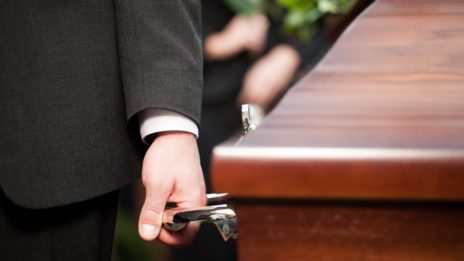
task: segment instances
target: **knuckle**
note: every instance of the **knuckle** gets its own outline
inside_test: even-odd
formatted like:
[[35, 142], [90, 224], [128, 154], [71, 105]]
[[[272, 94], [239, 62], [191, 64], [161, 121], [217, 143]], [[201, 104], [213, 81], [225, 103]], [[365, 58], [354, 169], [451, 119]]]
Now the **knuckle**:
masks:
[[194, 200], [192, 201], [203, 206], [207, 204], [207, 197], [205, 191], [200, 190], [190, 198]]
[[161, 187], [162, 183], [160, 179], [157, 177], [152, 176], [154, 175], [148, 175], [144, 177], [142, 181], [144, 186], [147, 188], [157, 188]]

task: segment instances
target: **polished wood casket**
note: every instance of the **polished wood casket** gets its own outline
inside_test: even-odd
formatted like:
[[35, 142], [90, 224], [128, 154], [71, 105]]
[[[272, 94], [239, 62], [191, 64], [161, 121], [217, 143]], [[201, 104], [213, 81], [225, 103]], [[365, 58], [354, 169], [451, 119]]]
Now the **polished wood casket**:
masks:
[[213, 188], [219, 192], [229, 192], [234, 201], [238, 217], [238, 253], [240, 261], [285, 260], [464, 260], [464, 0], [380, 0], [375, 2], [349, 26], [323, 60], [285, 95], [283, 99], [256, 130], [250, 133], [238, 144], [222, 144], [215, 149], [212, 167]]

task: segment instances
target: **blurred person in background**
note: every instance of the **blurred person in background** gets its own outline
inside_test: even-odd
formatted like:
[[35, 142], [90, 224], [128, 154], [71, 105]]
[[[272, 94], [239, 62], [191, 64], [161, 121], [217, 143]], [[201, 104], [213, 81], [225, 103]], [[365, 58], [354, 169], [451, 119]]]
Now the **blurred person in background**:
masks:
[[[294, 36], [305, 39], [298, 33], [290, 37], [282, 34], [284, 27], [282, 23], [257, 12], [253, 15], [239, 15], [229, 7], [231, 0], [202, 0], [204, 64], [204, 86], [200, 136], [198, 141], [201, 157], [201, 164], [205, 175], [208, 192], [212, 192], [209, 175], [210, 160], [212, 148], [223, 141], [238, 133], [241, 128], [241, 117], [240, 104], [251, 103], [261, 106], [268, 113], [292, 83], [319, 60], [330, 47], [338, 35], [354, 16], [362, 10], [362, 6], [349, 16], [338, 17], [332, 16], [322, 22], [310, 21], [310, 25], [303, 23], [297, 28], [309, 33], [308, 43], [299, 41]], [[231, 240], [225, 243], [212, 223], [203, 225], [193, 246], [171, 249], [159, 244], [146, 244], [137, 239], [134, 231], [130, 231], [132, 219], [136, 214], [132, 208], [134, 204], [130, 196], [124, 198], [127, 212], [120, 211], [120, 225], [119, 260], [169, 260], [173, 258], [178, 261], [187, 260], [236, 260], [235, 241]], [[143, 205], [144, 193], [141, 184], [134, 188], [136, 207]], [[312, 6], [307, 11], [312, 13], [317, 6]]]
[[[270, 110], [278, 98], [282, 95], [292, 82], [307, 55], [307, 46], [299, 41], [281, 34], [279, 25], [272, 21], [264, 15], [258, 13], [248, 16], [237, 14], [230, 9], [224, 1], [212, 0], [202, 0], [203, 39], [204, 55], [204, 86], [201, 123], [201, 128], [198, 142], [201, 158], [201, 163], [205, 176], [208, 192], [212, 191], [209, 175], [210, 160], [213, 147], [239, 132], [241, 126], [240, 104], [249, 103], [258, 105], [266, 111]], [[225, 243], [214, 226], [208, 224], [202, 226], [198, 237], [193, 245], [179, 249], [173, 249], [172, 254], [175, 261], [193, 260], [212, 261], [219, 261], [236, 260], [235, 241], [231, 240]]]

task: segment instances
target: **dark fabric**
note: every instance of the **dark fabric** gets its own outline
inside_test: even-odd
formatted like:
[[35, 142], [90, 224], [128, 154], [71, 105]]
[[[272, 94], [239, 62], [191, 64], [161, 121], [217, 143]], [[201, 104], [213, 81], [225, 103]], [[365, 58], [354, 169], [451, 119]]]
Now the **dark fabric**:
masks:
[[120, 0], [38, 1], [18, 0], [12, 1], [0, 0], [0, 185], [6, 195], [19, 205], [31, 208], [42, 208], [68, 204], [97, 196], [119, 188], [135, 179], [140, 174], [140, 160], [144, 150], [138, 134], [136, 113], [146, 108], [167, 108], [184, 114], [198, 123], [200, 119], [200, 105], [202, 74], [201, 69], [200, 0], [140, 0], [134, 1]]
[[241, 125], [241, 113], [238, 107], [235, 103], [225, 103], [221, 105], [204, 105], [201, 123], [202, 127], [200, 130], [198, 142], [198, 146], [201, 157], [201, 161], [202, 169], [205, 175], [205, 180], [208, 192], [214, 191], [211, 185], [210, 176], [210, 166], [212, 150], [215, 146], [224, 141], [235, 134], [239, 136]]
[[[310, 42], [304, 42], [300, 40], [295, 36], [290, 36], [285, 34], [283, 28], [283, 21], [272, 19], [271, 18], [269, 32], [267, 38], [267, 44], [266, 48], [264, 52], [271, 50], [275, 46], [281, 44], [285, 44], [290, 46], [294, 48], [298, 54], [300, 61], [300, 68], [306, 67], [312, 59], [313, 51], [320, 51], [316, 48], [311, 48], [314, 43], [313, 42], [315, 38], [319, 38], [314, 35]], [[319, 30], [315, 30], [315, 34], [319, 34]]]
[[126, 100], [128, 119], [143, 109], [153, 107], [164, 108], [180, 112], [199, 123], [200, 115], [202, 76], [201, 14], [200, 5], [200, 0], [115, 0], [116, 21], [122, 77]]
[[[212, 106], [224, 106], [225, 103], [235, 103], [235, 100], [240, 90], [243, 78], [247, 69], [251, 64], [249, 57], [245, 52], [224, 61], [204, 61], [204, 80], [203, 103]], [[204, 39], [211, 34], [222, 30], [235, 14], [220, 0], [202, 0], [202, 17], [203, 37]]]
[[[223, 61], [205, 61], [204, 66], [204, 79], [203, 104], [210, 106], [223, 106], [224, 103], [235, 103], [237, 97], [242, 86], [243, 79], [248, 68], [251, 67], [255, 60], [261, 57], [277, 45], [282, 44], [287, 44], [293, 47], [299, 54], [301, 61], [300, 69], [307, 65], [311, 58], [311, 53], [307, 43], [302, 42], [293, 37], [286, 36], [282, 34], [282, 22], [270, 19], [270, 25], [265, 46], [263, 52], [255, 59], [251, 59], [248, 54], [244, 52]], [[222, 30], [236, 14], [226, 5], [224, 0], [202, 0], [202, 15], [203, 39], [214, 33]]]
[[29, 261], [37, 260], [44, 261], [72, 261], [111, 260], [114, 231], [117, 214], [118, 192], [113, 192], [106, 195], [82, 202], [62, 207], [40, 210], [32, 210], [19, 207], [6, 198], [4, 194], [0, 192], [0, 261], [16, 261], [20, 260]]

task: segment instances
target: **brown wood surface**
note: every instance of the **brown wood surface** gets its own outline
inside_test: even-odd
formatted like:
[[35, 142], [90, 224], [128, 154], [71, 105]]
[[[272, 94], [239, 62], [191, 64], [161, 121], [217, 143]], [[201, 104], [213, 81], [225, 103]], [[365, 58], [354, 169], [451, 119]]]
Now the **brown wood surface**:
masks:
[[236, 209], [239, 222], [238, 253], [240, 261], [354, 260], [464, 260], [464, 0], [421, 1], [379, 0], [354, 21], [319, 65], [290, 91], [256, 131], [249, 134], [237, 145], [224, 144], [215, 149], [212, 170], [213, 185], [216, 191], [230, 193], [236, 200]]
[[313, 71], [286, 94], [281, 102], [257, 129], [236, 146], [224, 145], [215, 149], [212, 168], [212, 179], [215, 190], [228, 192], [235, 198], [349, 199], [390, 200], [464, 200], [464, 0], [420, 1], [384, 0], [376, 2], [351, 24], [329, 53]]
[[237, 212], [240, 219], [239, 232], [238, 256], [240, 261], [265, 261], [352, 260], [441, 260], [464, 260], [464, 208], [463, 204], [410, 203], [406, 204], [384, 203], [336, 202], [302, 202], [296, 203], [280, 202], [271, 204], [261, 203], [243, 203], [237, 207]]

